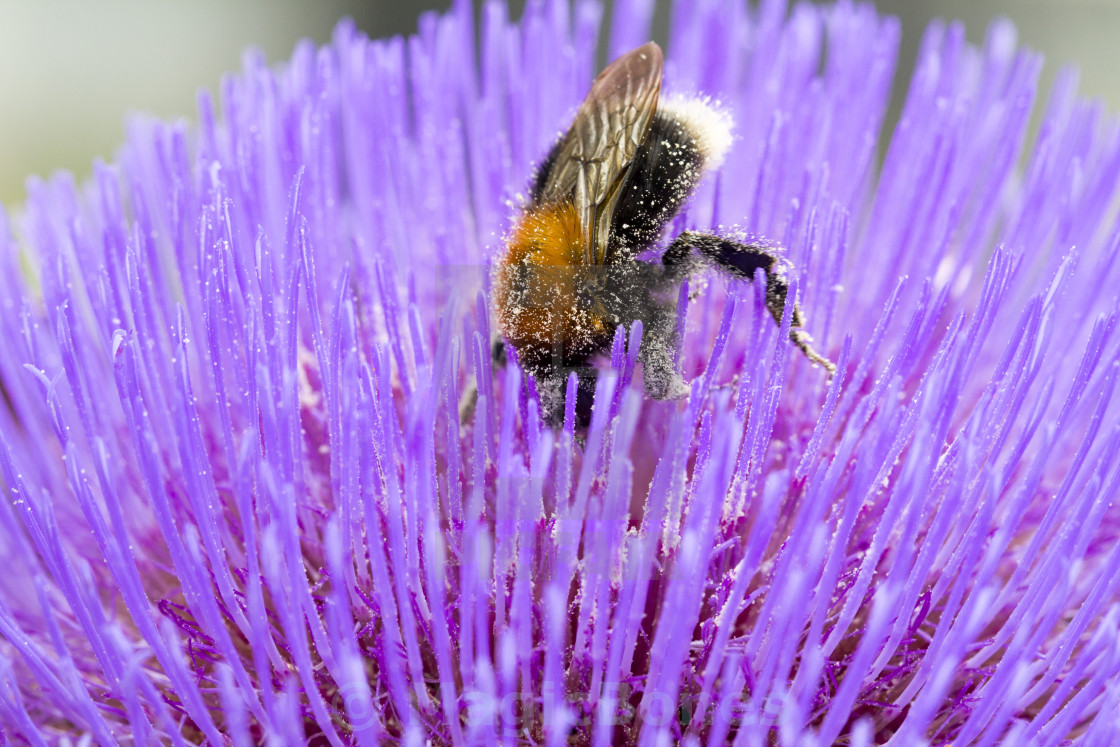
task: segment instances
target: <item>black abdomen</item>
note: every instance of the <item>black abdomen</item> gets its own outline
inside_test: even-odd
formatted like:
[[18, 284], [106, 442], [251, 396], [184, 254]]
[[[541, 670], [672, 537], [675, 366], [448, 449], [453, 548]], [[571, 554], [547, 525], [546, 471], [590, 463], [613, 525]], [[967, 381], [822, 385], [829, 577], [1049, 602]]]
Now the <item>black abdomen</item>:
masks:
[[660, 107], [652, 120], [647, 136], [637, 151], [633, 165], [612, 219], [611, 234], [608, 255], [618, 261], [630, 258], [650, 247], [658, 240], [666, 223], [676, 215], [703, 175], [703, 157], [695, 137], [681, 120]]

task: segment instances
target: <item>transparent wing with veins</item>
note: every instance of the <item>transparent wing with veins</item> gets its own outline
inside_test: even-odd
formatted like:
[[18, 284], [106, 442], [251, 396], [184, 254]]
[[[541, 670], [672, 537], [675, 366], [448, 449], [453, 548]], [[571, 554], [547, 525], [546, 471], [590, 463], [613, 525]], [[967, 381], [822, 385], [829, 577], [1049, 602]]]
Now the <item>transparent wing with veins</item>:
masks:
[[597, 78], [565, 137], [545, 183], [541, 198], [542, 202], [572, 199], [577, 211], [588, 264], [606, 264], [610, 222], [636, 152], [646, 135], [658, 102], [662, 74], [663, 56], [658, 44], [650, 42], [614, 60]]

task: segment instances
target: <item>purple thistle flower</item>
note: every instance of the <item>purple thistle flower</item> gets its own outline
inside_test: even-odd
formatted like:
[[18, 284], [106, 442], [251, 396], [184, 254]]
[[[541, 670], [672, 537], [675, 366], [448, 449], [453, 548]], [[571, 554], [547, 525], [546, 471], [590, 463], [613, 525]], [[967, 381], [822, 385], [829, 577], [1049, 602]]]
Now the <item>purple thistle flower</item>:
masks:
[[[889, 144], [880, 141], [899, 30], [867, 6], [675, 4], [665, 67], [666, 90], [710, 95], [735, 119], [737, 140], [722, 169], [699, 189], [675, 228], [741, 227], [785, 246], [810, 332], [840, 368], [830, 383], [768, 318], [760, 288], [712, 277], [706, 293], [681, 292], [682, 367], [693, 389], [685, 403], [644, 401], [636, 362], [640, 328], [619, 332], [584, 443], [569, 428], [548, 430], [528, 379], [492, 364], [486, 266], [508, 229], [531, 170], [588, 89], [602, 15], [596, 3], [541, 0], [515, 25], [498, 2], [484, 6], [477, 35], [468, 1], [422, 20], [415, 38], [370, 42], [344, 22], [324, 50], [302, 45], [278, 72], [252, 54], [215, 99], [200, 95], [198, 127], [138, 120], [117, 160], [80, 187], [65, 175], [33, 184], [19, 225], [0, 214], [0, 479], [7, 493], [0, 518], [0, 743], [40, 745], [67, 740], [185, 744], [694, 744], [1111, 744], [1117, 739], [1120, 603], [1120, 422], [1117, 417], [1120, 126], [1096, 104], [1077, 99], [1073, 73], [1060, 76], [1034, 143], [1026, 137], [1041, 59], [1017, 49], [1010, 25], [996, 24], [979, 50], [957, 25], [928, 30], [900, 122]], [[611, 57], [647, 40], [651, 2], [619, 0], [610, 27]], [[458, 401], [477, 386], [474, 419], [460, 423]]]

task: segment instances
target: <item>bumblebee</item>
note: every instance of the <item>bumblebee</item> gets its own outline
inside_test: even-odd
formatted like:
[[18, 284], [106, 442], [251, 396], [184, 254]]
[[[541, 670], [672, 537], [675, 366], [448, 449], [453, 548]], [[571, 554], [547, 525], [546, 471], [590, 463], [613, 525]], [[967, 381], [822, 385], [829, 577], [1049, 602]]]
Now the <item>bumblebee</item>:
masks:
[[[595, 385], [594, 357], [609, 350], [617, 327], [642, 320], [643, 334], [639, 351], [646, 395], [659, 400], [682, 397], [688, 390], [676, 362], [680, 344], [676, 321], [679, 286], [686, 277], [710, 267], [749, 281], [760, 268], [766, 274], [766, 308], [780, 324], [787, 298], [788, 285], [780, 258], [768, 247], [744, 244], [712, 233], [685, 231], [670, 242], [657, 263], [637, 258], [658, 243], [666, 223], [677, 214], [705, 172], [718, 167], [730, 144], [731, 121], [702, 99], [660, 99], [663, 58], [659, 45], [650, 42], [616, 59], [597, 77], [569, 129], [551, 149], [533, 178], [529, 203], [510, 236], [492, 277], [499, 334], [515, 349], [522, 368], [535, 379], [544, 414], [555, 427], [563, 421], [566, 382], [571, 372], [577, 373], [577, 427], [587, 427]], [[789, 339], [812, 361], [832, 373], [835, 367], [812, 348], [800, 310], [794, 307]]]

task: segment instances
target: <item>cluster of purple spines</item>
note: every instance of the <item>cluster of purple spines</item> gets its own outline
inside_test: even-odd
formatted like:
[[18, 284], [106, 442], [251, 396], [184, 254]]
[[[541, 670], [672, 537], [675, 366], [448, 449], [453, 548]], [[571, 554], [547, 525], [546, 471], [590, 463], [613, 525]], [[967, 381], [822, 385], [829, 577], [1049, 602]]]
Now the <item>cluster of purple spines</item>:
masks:
[[[586, 439], [548, 428], [518, 367], [492, 364], [486, 264], [500, 248], [532, 169], [589, 88], [603, 13], [594, 2], [535, 1], [516, 25], [495, 2], [474, 19], [466, 0], [445, 16], [423, 16], [416, 37], [370, 42], [343, 23], [325, 49], [303, 45], [280, 71], [252, 54], [216, 99], [201, 95], [198, 126], [136, 121], [117, 160], [80, 187], [68, 175], [33, 184], [18, 229], [0, 222], [0, 481], [0, 743], [46, 744], [87, 735], [99, 744], [519, 744], [1007, 744], [1114, 743], [1120, 730], [1120, 507], [1120, 422], [1117, 417], [1120, 129], [1097, 105], [1076, 99], [1074, 75], [1060, 75], [1033, 141], [1026, 136], [1041, 64], [999, 23], [977, 50], [954, 24], [927, 31], [900, 121], [889, 143], [880, 141], [900, 30], [869, 7], [677, 2], [666, 52], [665, 91], [710, 95], [735, 118], [737, 140], [722, 170], [706, 182], [673, 228], [742, 227], [786, 246], [810, 333], [840, 367], [834, 381], [805, 360], [767, 316], [759, 287], [713, 278], [707, 292], [681, 291], [687, 402], [644, 401], [635, 365], [639, 329], [617, 338]], [[611, 57], [647, 40], [650, 0], [619, 0], [608, 28]], [[458, 402], [478, 384], [474, 418], [460, 424]]]

